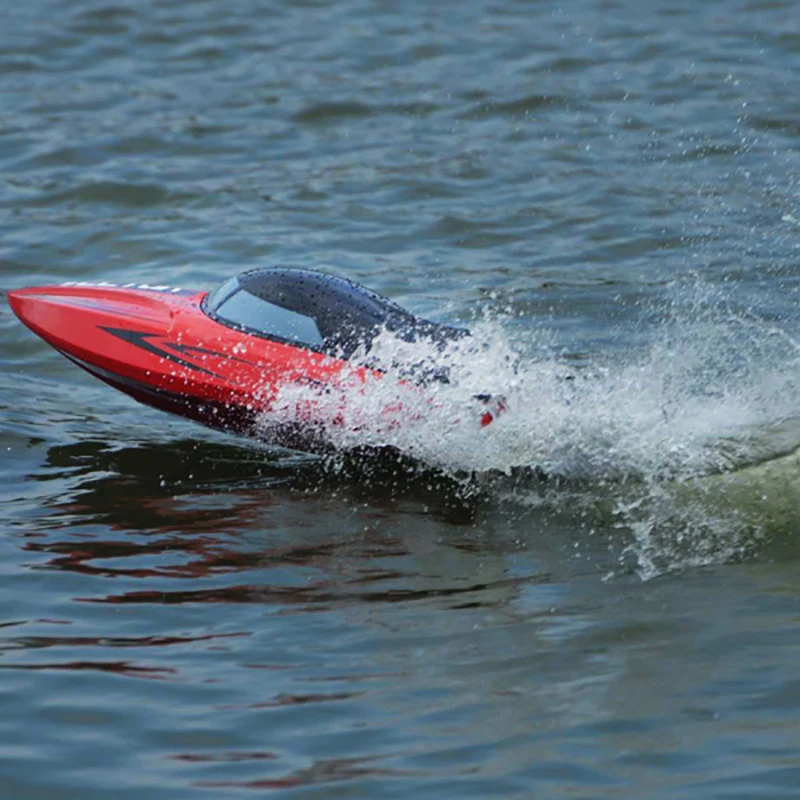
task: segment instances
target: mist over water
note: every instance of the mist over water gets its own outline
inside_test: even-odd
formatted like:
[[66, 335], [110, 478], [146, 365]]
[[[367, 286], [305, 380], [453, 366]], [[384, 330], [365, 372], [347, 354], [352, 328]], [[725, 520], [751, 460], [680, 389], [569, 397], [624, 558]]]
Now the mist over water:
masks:
[[[631, 530], [631, 548], [643, 577], [652, 577], [670, 569], [724, 561], [744, 555], [770, 528], [770, 492], [763, 493], [756, 466], [800, 449], [800, 345], [794, 320], [766, 319], [753, 309], [737, 307], [723, 288], [696, 279], [671, 285], [661, 302], [640, 308], [640, 319], [614, 330], [614, 338], [630, 338], [630, 347], [575, 359], [555, 348], [547, 318], [510, 331], [515, 309], [485, 313], [469, 337], [442, 348], [426, 342], [407, 343], [384, 331], [367, 353], [356, 354], [356, 360], [378, 366], [384, 373], [344, 379], [340, 387], [320, 393], [306, 386], [289, 386], [279, 391], [274, 411], [263, 416], [264, 431], [276, 420], [286, 422], [310, 404], [324, 439], [340, 451], [387, 448], [415, 460], [421, 470], [434, 468], [511, 505], [546, 507], [559, 514], [570, 508], [601, 513], [608, 523]], [[738, 507], [733, 492], [721, 506], [706, 477], [733, 475], [753, 492], [761, 491], [762, 508]], [[474, 396], [486, 393], [503, 396], [508, 409], [486, 428], [480, 426], [481, 404]], [[406, 380], [409, 363], [420, 370], [446, 367], [449, 380], [420, 386]], [[775, 485], [781, 503], [800, 503], [798, 490]], [[782, 522], [784, 530], [800, 521], [800, 511]]]

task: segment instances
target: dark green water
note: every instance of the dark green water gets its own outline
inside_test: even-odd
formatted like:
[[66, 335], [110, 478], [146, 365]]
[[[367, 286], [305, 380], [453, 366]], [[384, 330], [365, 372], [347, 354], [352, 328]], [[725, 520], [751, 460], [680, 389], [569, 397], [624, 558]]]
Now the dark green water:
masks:
[[[0, 796], [9, 800], [273, 796], [299, 798], [797, 798], [800, 779], [800, 110], [800, 15], [794, 2], [403, 2], [105, 1], [3, 3], [0, 17]], [[137, 405], [86, 376], [23, 328], [8, 310], [4, 292], [25, 285], [72, 280], [156, 282], [207, 288], [247, 267], [280, 263], [329, 270], [363, 282], [423, 314], [471, 322], [484, 346], [470, 380], [509, 395], [510, 413], [482, 433], [425, 428], [398, 441], [410, 454], [451, 474], [475, 473], [470, 487], [426, 472], [399, 477], [362, 463], [338, 471], [214, 433]], [[561, 477], [542, 486], [523, 469], [536, 466]]]

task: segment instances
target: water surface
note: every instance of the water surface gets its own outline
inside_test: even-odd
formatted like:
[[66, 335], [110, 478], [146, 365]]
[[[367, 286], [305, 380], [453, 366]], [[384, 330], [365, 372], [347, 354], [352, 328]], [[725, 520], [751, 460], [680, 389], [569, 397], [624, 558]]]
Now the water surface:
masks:
[[505, 392], [512, 410], [484, 432], [422, 425], [391, 442], [428, 467], [410, 475], [373, 462], [327, 465], [204, 430], [137, 405], [91, 379], [34, 337], [0, 303], [0, 705], [0, 779], [7, 798], [226, 798], [254, 794], [293, 797], [794, 798], [800, 769], [798, 535], [800, 531], [799, 103], [800, 19], [792, 2], [498, 2], [125, 2], [33, 0], [0, 10], [0, 290], [74, 279], [209, 287], [247, 267], [275, 264], [324, 269], [364, 282], [421, 314], [471, 324], [482, 349], [455, 387]]

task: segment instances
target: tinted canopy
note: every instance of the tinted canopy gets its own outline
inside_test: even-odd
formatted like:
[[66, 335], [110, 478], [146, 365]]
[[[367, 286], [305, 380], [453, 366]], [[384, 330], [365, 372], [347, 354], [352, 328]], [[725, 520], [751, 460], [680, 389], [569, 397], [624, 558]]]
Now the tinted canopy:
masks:
[[428, 339], [441, 344], [467, 335], [467, 331], [436, 323], [414, 316], [386, 298], [358, 284], [343, 278], [313, 271], [285, 268], [267, 268], [246, 272], [226, 282], [205, 299], [204, 309], [212, 318], [236, 328], [283, 342], [300, 345], [348, 359], [362, 345], [368, 350], [372, 341], [381, 329], [385, 328], [406, 341]]

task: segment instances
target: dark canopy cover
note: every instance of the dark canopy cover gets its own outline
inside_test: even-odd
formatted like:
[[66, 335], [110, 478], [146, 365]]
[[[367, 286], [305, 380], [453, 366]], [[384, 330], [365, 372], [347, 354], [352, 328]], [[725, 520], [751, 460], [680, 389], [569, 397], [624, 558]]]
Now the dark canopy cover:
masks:
[[415, 316], [388, 299], [348, 279], [313, 271], [289, 268], [265, 268], [248, 271], [226, 282], [206, 298], [204, 309], [214, 319], [245, 331], [281, 341], [300, 345], [335, 356], [349, 358], [362, 345], [367, 352], [376, 335], [384, 328], [406, 341], [429, 340], [443, 347], [447, 342], [468, 335], [468, 331], [440, 324]]

